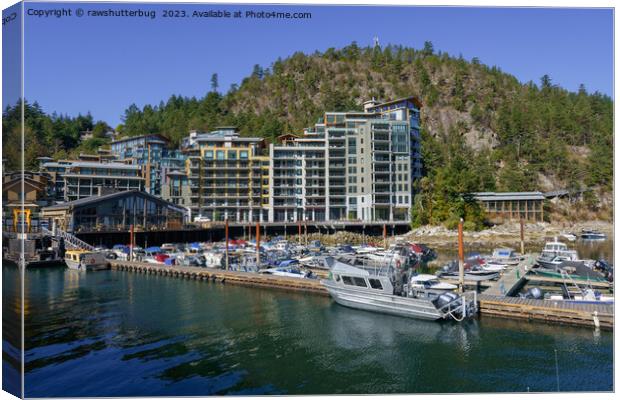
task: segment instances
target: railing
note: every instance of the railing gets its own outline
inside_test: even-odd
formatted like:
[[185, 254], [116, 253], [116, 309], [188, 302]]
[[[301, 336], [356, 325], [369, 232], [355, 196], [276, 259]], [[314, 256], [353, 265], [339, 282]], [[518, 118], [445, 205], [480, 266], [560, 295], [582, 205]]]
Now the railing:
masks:
[[71, 234], [60, 229], [56, 228], [56, 234], [48, 229], [41, 226], [41, 232], [44, 234], [49, 235], [53, 237], [59, 238], [63, 238], [67, 246], [76, 249], [83, 249], [92, 251], [96, 248], [81, 240], [75, 236]]

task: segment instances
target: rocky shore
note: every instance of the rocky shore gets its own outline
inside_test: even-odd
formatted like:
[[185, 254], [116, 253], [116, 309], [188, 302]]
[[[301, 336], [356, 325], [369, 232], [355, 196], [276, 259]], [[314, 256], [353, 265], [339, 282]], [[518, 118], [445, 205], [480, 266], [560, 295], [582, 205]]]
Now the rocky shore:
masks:
[[[525, 223], [525, 244], [540, 243], [564, 233], [573, 233], [578, 236], [582, 229], [594, 229], [605, 233], [609, 236], [613, 237], [613, 222], [605, 221], [594, 221], [590, 222], [580, 222], [573, 224], [558, 224], [542, 222], [532, 223]], [[480, 247], [509, 246], [516, 247], [520, 240], [520, 222], [509, 222], [480, 231], [464, 231], [464, 240], [469, 247]], [[396, 238], [430, 245], [437, 248], [456, 246], [457, 238], [457, 230], [450, 230], [442, 226], [422, 226]]]

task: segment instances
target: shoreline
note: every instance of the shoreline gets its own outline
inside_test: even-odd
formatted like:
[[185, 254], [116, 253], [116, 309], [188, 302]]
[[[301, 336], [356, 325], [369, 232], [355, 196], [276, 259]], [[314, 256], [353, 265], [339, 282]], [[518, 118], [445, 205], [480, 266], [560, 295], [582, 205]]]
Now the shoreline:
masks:
[[[573, 233], [577, 235], [584, 229], [594, 229], [607, 234], [609, 238], [613, 238], [614, 227], [613, 222], [605, 221], [594, 221], [590, 222], [579, 222], [572, 225], [541, 222], [524, 224], [524, 244], [540, 243], [558, 237], [563, 233]], [[464, 241], [468, 247], [483, 247], [507, 245], [515, 246], [520, 244], [520, 222], [508, 222], [503, 224], [479, 231], [464, 231]], [[450, 230], [442, 226], [430, 226], [426, 225], [412, 230], [403, 235], [395, 236], [395, 240], [408, 240], [418, 243], [423, 243], [430, 246], [440, 247], [457, 246], [457, 230]]]

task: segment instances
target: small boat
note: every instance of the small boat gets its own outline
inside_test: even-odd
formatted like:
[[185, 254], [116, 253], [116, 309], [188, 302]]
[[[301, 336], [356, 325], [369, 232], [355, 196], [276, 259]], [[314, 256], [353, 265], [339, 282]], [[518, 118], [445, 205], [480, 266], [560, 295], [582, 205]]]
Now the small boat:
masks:
[[583, 229], [580, 236], [582, 240], [606, 240], [607, 238], [606, 234], [593, 230], [587, 230]]
[[[473, 264], [470, 262], [465, 264], [464, 269], [464, 279], [467, 280], [476, 282], [496, 279], [500, 276], [498, 271], [488, 271], [483, 269], [481, 265], [477, 264]], [[453, 279], [459, 279], [459, 274], [458, 261], [454, 260], [449, 263], [436, 272], [438, 276]]]
[[499, 264], [510, 265], [514, 265], [518, 264], [520, 260], [520, 256], [514, 249], [510, 248], [497, 248], [493, 250], [492, 255], [487, 259], [487, 263], [492, 262]]
[[579, 257], [577, 251], [568, 249], [568, 246], [564, 243], [560, 242], [555, 238], [554, 241], [546, 243], [541, 253], [540, 258], [545, 258], [551, 259], [556, 256], [561, 256], [573, 261], [579, 260]]
[[[449, 283], [441, 282], [435, 275], [425, 274], [420, 274], [416, 275], [413, 275], [410, 280], [409, 289], [412, 294], [415, 294], [415, 292], [424, 292], [427, 294], [442, 294], [446, 292], [450, 292], [456, 290], [457, 286]], [[414, 297], [413, 295], [410, 297]]]
[[577, 235], [573, 234], [575, 233], [571, 233], [563, 232], [565, 233], [561, 233], [560, 236], [566, 239], [571, 242], [576, 240], [577, 239]]
[[109, 268], [109, 264], [104, 254], [105, 253], [83, 250], [66, 250], [64, 259], [68, 268], [83, 271], [91, 271], [107, 269]]
[[577, 303], [595, 303], [614, 304], [614, 297], [610, 295], [604, 295], [599, 291], [594, 290], [590, 288], [581, 290], [581, 294], [575, 295], [571, 295], [567, 293], [563, 295], [550, 295], [547, 300], [562, 301]]
[[309, 277], [309, 273], [302, 271], [299, 267], [299, 262], [296, 260], [285, 260], [280, 263], [277, 267], [260, 270], [259, 273], [270, 274], [275, 276], [279, 276], [297, 278], [305, 278]]
[[328, 291], [330, 295], [338, 304], [357, 309], [406, 317], [430, 320], [453, 319], [459, 321], [474, 315], [477, 311], [476, 292], [468, 292], [462, 295], [449, 291], [440, 294], [422, 290], [414, 291], [404, 287], [399, 291], [393, 284], [403, 281], [407, 273], [404, 269], [385, 268], [381, 270], [359, 268], [337, 261], [329, 256], [326, 261], [330, 267], [330, 278], [321, 281]]

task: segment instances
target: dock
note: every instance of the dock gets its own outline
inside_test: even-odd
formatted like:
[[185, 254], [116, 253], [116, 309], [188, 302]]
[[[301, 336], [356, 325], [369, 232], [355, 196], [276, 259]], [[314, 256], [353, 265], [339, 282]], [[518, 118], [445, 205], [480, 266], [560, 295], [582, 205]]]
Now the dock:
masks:
[[[538, 282], [561, 283], [562, 279], [542, 277], [530, 272], [536, 260], [535, 254], [527, 254], [518, 265], [510, 266], [504, 271], [500, 278], [479, 295], [479, 310], [481, 315], [543, 321], [557, 323], [609, 329], [613, 329], [613, 304], [599, 303], [580, 303], [565, 301], [526, 299], [514, 296], [529, 282]], [[597, 282], [591, 286], [604, 287], [609, 287], [609, 283], [603, 282]]]
[[307, 292], [327, 296], [328, 292], [320, 282], [319, 279], [307, 279], [293, 278], [248, 272], [232, 271], [217, 269], [183, 266], [171, 266], [141, 262], [121, 261], [115, 260], [110, 262], [110, 266], [114, 270], [128, 271], [145, 274], [149, 274], [173, 277], [184, 279], [207, 281], [255, 287]]
[[478, 296], [480, 314], [484, 315], [542, 321], [564, 324], [597, 327], [608, 329], [613, 329], [613, 304], [577, 303], [562, 301], [527, 299], [482, 294]]

